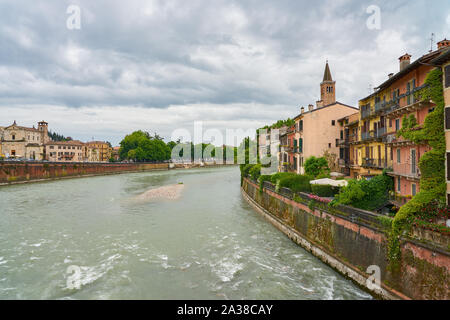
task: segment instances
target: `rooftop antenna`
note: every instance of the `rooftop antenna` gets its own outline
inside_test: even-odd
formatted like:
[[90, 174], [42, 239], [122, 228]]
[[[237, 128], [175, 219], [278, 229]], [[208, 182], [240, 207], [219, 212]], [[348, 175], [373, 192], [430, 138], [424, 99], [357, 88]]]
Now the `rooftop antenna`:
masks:
[[433, 50], [434, 36], [436, 35], [433, 33], [431, 33], [431, 36], [429, 40], [430, 40], [430, 52], [429, 50], [430, 54]]

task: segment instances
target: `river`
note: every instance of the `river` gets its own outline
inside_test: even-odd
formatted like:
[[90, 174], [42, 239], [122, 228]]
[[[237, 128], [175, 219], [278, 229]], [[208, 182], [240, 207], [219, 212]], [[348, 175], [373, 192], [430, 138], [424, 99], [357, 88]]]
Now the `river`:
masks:
[[[70, 179], [48, 182], [0, 187], [0, 299], [373, 299], [368, 294], [290, 240], [254, 211], [241, 196], [239, 183], [239, 167], [228, 167], [148, 172]], [[185, 184], [181, 197], [173, 200], [134, 201], [134, 197], [152, 188], [180, 183]]]

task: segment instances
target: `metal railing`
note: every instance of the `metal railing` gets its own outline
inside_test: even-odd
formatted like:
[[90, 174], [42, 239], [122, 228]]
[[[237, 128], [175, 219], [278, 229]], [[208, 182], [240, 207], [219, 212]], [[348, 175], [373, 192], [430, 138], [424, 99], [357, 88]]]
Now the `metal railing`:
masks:
[[420, 178], [421, 176], [420, 170], [417, 163], [416, 164], [408, 163], [397, 163], [394, 159], [394, 162], [392, 166], [393, 171], [390, 173], [393, 175], [397, 175], [414, 178]]
[[371, 109], [369, 108], [365, 109], [362, 109], [361, 112], [361, 119], [364, 119], [370, 117], [373, 113]]
[[385, 163], [386, 163], [384, 158], [363, 158], [362, 161], [362, 166], [364, 167], [383, 168], [385, 167]]
[[[386, 228], [377, 217], [386, 215], [384, 215], [348, 206], [339, 204], [331, 208], [327, 203], [321, 203], [312, 199], [309, 194], [301, 192], [296, 193], [288, 188], [281, 188], [277, 191], [275, 185], [268, 181], [264, 181], [263, 187], [284, 197], [291, 200], [294, 200], [308, 206], [314, 200], [314, 206], [320, 210], [325, 212], [364, 226], [381, 230], [385, 230]], [[257, 182], [253, 181], [253, 183], [258, 184]]]

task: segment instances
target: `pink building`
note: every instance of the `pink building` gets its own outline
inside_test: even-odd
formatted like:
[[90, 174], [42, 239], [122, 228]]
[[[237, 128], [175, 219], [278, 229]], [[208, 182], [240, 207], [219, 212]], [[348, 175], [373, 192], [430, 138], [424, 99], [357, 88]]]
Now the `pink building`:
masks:
[[395, 200], [392, 201], [398, 205], [402, 205], [408, 201], [421, 190], [419, 184], [421, 173], [418, 165], [422, 155], [431, 149], [428, 145], [418, 145], [402, 137], [397, 137], [397, 133], [404, 125], [403, 120], [406, 116], [407, 122], [414, 121], [413, 127], [421, 128], [428, 114], [434, 110], [434, 105], [431, 101], [419, 98], [414, 94], [423, 88], [427, 74], [434, 68], [429, 62], [441, 54], [445, 48], [441, 47], [436, 51], [429, 53], [410, 63], [410, 55], [406, 54], [400, 57], [400, 70], [397, 74], [393, 75], [379, 87], [385, 88], [391, 95], [392, 107], [387, 110], [385, 114], [388, 124], [386, 143], [390, 148], [390, 156], [392, 163], [392, 172], [388, 173], [394, 178], [395, 192]]

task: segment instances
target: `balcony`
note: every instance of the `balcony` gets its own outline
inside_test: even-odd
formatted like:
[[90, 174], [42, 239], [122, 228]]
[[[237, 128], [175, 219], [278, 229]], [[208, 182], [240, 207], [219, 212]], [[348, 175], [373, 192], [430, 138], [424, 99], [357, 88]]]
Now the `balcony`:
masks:
[[374, 131], [370, 131], [366, 132], [361, 132], [361, 140], [369, 140], [375, 138]]
[[363, 158], [362, 161], [362, 167], [371, 168], [375, 168], [382, 169], [386, 167], [385, 164], [385, 159], [379, 158], [380, 159], [367, 158]]
[[375, 132], [375, 136], [378, 138], [382, 138], [386, 133], [386, 127], [382, 127], [378, 128]]
[[361, 119], [363, 119], [368, 118], [374, 114], [371, 109], [372, 108], [368, 108], [366, 109], [362, 109], [361, 112]]
[[419, 180], [421, 176], [420, 170], [416, 162], [415, 164], [409, 163], [398, 163], [394, 162], [392, 166], [393, 167], [393, 171], [388, 173], [390, 174], [388, 175], [395, 176], [400, 176], [404, 177], [408, 179]]

